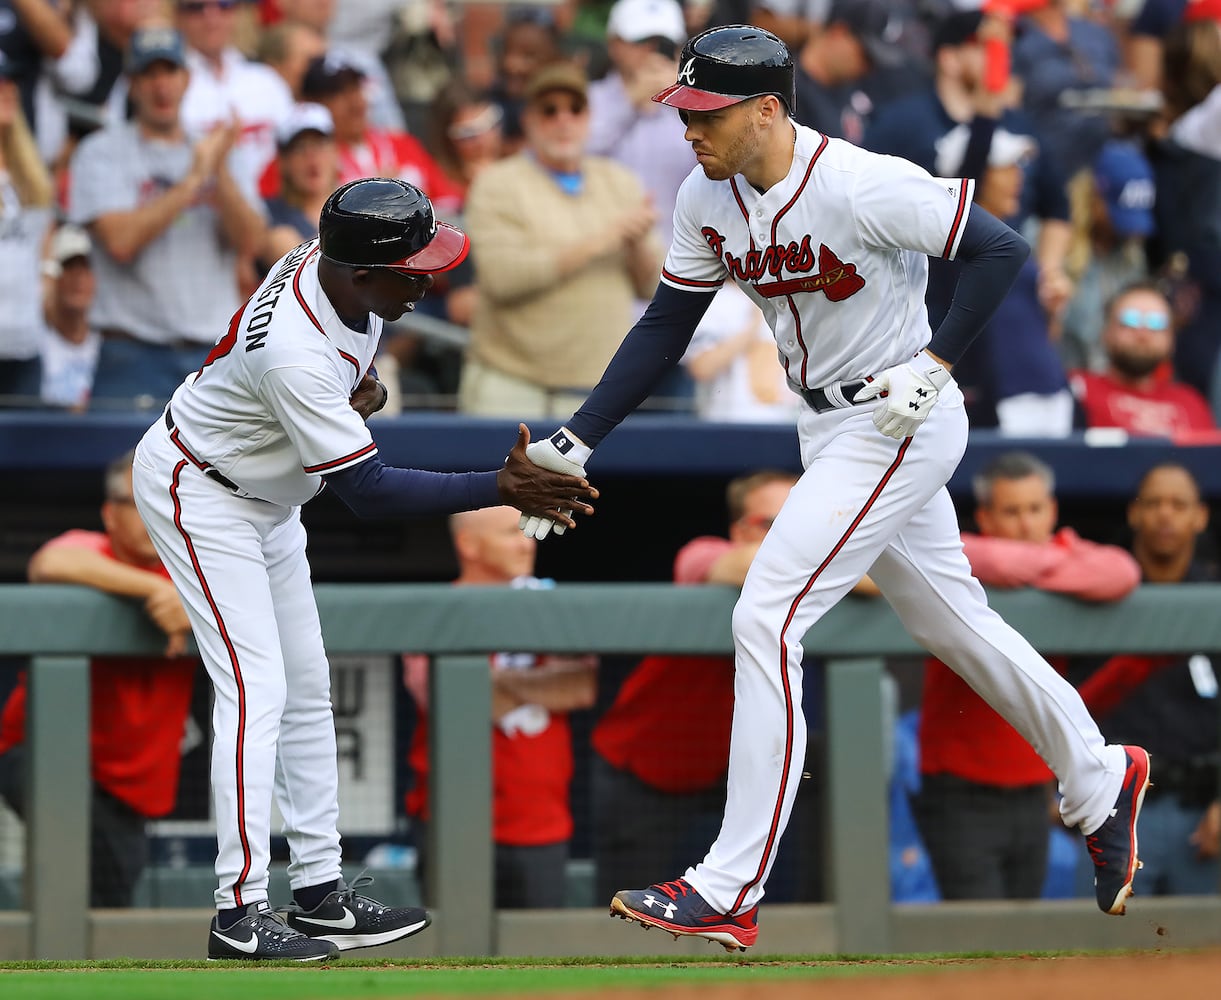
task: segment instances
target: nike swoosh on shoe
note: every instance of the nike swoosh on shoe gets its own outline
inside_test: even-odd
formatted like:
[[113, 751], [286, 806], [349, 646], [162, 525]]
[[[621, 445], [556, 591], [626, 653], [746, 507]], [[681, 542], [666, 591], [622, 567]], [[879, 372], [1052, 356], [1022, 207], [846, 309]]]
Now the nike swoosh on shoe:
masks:
[[230, 946], [242, 952], [252, 954], [258, 949], [260, 942], [258, 935], [253, 933], [249, 939], [243, 940], [238, 940], [228, 937], [214, 929], [212, 932], [216, 938]]
[[325, 918], [312, 918], [298, 914], [295, 918], [297, 922], [308, 923], [324, 927], [343, 930], [349, 930], [356, 927], [356, 916], [351, 910], [346, 908], [344, 917], [335, 919]]

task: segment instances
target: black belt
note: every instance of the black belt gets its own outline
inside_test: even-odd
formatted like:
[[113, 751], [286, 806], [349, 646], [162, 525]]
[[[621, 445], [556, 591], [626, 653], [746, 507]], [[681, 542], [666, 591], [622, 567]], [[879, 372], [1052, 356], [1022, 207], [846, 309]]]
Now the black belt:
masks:
[[854, 405], [856, 394], [868, 384], [865, 379], [855, 381], [838, 383], [838, 389], [846, 403], [841, 404], [832, 400], [824, 389], [816, 388], [804, 388], [799, 391], [808, 405], [817, 412], [824, 412], [828, 410]]
[[[208, 478], [234, 493], [240, 493], [244, 492], [238, 486], [210, 465], [194, 456], [180, 439], [175, 439], [176, 444]], [[174, 432], [176, 427], [169, 407], [167, 406], [165, 413], [165, 423], [169, 432]]]

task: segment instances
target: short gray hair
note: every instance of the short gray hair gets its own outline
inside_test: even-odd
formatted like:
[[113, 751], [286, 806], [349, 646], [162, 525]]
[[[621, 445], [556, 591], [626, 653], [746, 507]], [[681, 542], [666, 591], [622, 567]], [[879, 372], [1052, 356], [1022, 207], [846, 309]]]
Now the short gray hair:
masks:
[[135, 450], [131, 449], [114, 459], [107, 465], [104, 476], [105, 500], [123, 500], [131, 498], [128, 484], [134, 461]]
[[978, 507], [989, 507], [992, 501], [995, 483], [999, 480], [1018, 480], [1037, 475], [1045, 484], [1049, 492], [1054, 494], [1055, 478], [1051, 467], [1029, 452], [1013, 451], [998, 456], [976, 473], [972, 480], [973, 493]]

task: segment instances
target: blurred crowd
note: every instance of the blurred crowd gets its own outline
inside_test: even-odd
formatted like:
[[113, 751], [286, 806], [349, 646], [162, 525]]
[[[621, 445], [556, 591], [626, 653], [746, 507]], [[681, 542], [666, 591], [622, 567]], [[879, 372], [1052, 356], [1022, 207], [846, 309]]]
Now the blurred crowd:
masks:
[[[788, 43], [797, 67], [797, 119], [829, 135], [911, 160], [938, 176], [974, 176], [978, 204], [1025, 233], [1035, 250], [1009, 297], [957, 370], [975, 426], [1031, 438], [1099, 427], [1194, 442], [1216, 439], [1221, 391], [1221, 1], [1208, 0], [864, 0], [567, 0], [529, 4], [444, 0], [0, 0], [0, 407], [112, 410], [158, 408], [224, 330], [232, 313], [283, 253], [316, 235], [320, 206], [337, 185], [363, 175], [399, 176], [423, 188], [442, 216], [470, 232], [473, 255], [386, 337], [377, 369], [393, 389], [390, 412], [423, 408], [520, 417], [567, 415], [596, 380], [658, 281], [677, 189], [696, 163], [677, 115], [650, 99], [675, 78], [686, 38], [713, 24], [746, 22], [772, 29]], [[790, 422], [801, 400], [785, 386], [770, 333], [749, 297], [726, 286], [708, 312], [684, 360], [648, 405], [700, 419]], [[932, 261], [927, 306], [933, 326], [941, 320], [958, 274], [954, 262]]]

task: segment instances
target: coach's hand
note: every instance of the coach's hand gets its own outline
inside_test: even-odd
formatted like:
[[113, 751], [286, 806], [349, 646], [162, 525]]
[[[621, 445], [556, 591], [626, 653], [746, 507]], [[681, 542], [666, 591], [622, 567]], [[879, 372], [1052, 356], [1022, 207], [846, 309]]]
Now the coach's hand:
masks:
[[873, 422], [882, 433], [895, 439], [902, 440], [914, 434], [927, 417], [938, 398], [940, 390], [951, 381], [951, 374], [945, 366], [926, 351], [921, 351], [912, 361], [884, 370], [855, 395], [858, 402], [880, 397], [873, 413]]
[[371, 415], [381, 410], [385, 406], [389, 396], [388, 388], [371, 374], [366, 372], [350, 398], [350, 405], [366, 422]]
[[[576, 524], [571, 515], [578, 511], [588, 516], [594, 510], [584, 499], [596, 499], [600, 493], [585, 480], [583, 466], [564, 457], [556, 443], [561, 431], [546, 441], [531, 444], [528, 427], [519, 423], [519, 438], [498, 476], [498, 486], [504, 501], [523, 512], [518, 525], [526, 536], [542, 540], [552, 528], [558, 533]], [[587, 453], [585, 445], [578, 445]]]

